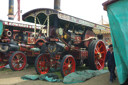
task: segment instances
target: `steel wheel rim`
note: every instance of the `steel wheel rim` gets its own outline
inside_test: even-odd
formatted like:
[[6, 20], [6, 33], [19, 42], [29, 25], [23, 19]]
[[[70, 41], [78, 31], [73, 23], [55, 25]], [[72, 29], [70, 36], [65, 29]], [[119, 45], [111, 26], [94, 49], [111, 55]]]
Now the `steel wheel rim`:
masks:
[[94, 61], [97, 69], [100, 70], [104, 68], [104, 63], [106, 55], [106, 48], [103, 42], [102, 41], [98, 41], [100, 42], [96, 42], [98, 43], [96, 44], [94, 53], [95, 55], [94, 56], [95, 60]]
[[48, 73], [50, 68], [49, 63], [50, 62], [49, 59], [49, 55], [44, 54], [40, 56], [38, 60], [37, 67], [38, 70], [40, 74], [44, 74]]
[[26, 63], [26, 56], [22, 53], [16, 53], [13, 57], [11, 61], [12, 67], [16, 70], [21, 70], [25, 67]]
[[73, 72], [75, 72], [75, 61], [73, 57], [70, 56], [66, 58], [63, 64], [63, 70], [64, 76], [65, 76]]

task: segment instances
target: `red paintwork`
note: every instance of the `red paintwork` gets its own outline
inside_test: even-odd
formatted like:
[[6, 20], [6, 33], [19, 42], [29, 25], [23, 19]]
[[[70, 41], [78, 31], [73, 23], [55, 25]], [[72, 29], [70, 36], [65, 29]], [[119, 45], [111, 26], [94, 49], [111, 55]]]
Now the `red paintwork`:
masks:
[[83, 60], [87, 58], [88, 56], [88, 51], [86, 50], [84, 51], [80, 51], [80, 55], [82, 59]]
[[50, 38], [50, 41], [54, 41], [58, 42], [59, 40], [55, 38]]
[[81, 43], [82, 40], [80, 36], [75, 36], [75, 40], [74, 44], [78, 44]]
[[36, 41], [34, 42], [43, 41], [44, 43], [48, 42], [44, 39], [36, 39]]
[[36, 41], [34, 37], [28, 37], [28, 41], [27, 44], [35, 44]]
[[1, 52], [0, 55], [0, 68], [3, 68], [8, 64], [8, 60], [6, 59], [4, 55], [3, 56]]
[[44, 54], [40, 55], [40, 56], [38, 60], [37, 68], [40, 73], [40, 74], [44, 74], [48, 73], [48, 72], [50, 69], [50, 60], [49, 55], [45, 54]]
[[[35, 57], [40, 54], [40, 50], [38, 53], [36, 50], [36, 52], [32, 49], [31, 51], [31, 48], [39, 48], [39, 46], [41, 47], [45, 42], [46, 44], [46, 40], [42, 39], [38, 39], [38, 37], [34, 37], [33, 35], [33, 31], [35, 24], [22, 22], [6, 21], [2, 21], [3, 23], [3, 33], [0, 40], [0, 43], [5, 44], [6, 42], [6, 45], [10, 44], [11, 41], [11, 44], [15, 44], [13, 45], [9, 45], [12, 46], [12, 49], [9, 49], [9, 52], [8, 50], [6, 54], [4, 50], [4, 52], [6, 55], [7, 56], [2, 56], [2, 59], [0, 56], [0, 66], [1, 64], [0, 68], [3, 68], [7, 63], [8, 65], [8, 60], [10, 57], [14, 52], [13, 50], [12, 52], [13, 49], [19, 51], [24, 52], [24, 54], [28, 57]], [[40, 40], [44, 41], [43, 42], [36, 45], [36, 42]], [[38, 31], [39, 31], [40, 27], [41, 28], [40, 26], [36, 26]], [[6, 64], [4, 66], [3, 64], [2, 66], [1, 62], [4, 63]], [[42, 34], [39, 34], [40, 37], [42, 37]], [[5, 60], [6, 57], [7, 62], [3, 61]], [[0, 52], [0, 53], [4, 53], [2, 52]], [[14, 69], [17, 70], [19, 69]], [[23, 31], [22, 29], [23, 27]], [[14, 46], [16, 47], [13, 47]]]
[[27, 59], [26, 61], [26, 56], [22, 53], [18, 53], [14, 55], [11, 62], [12, 66], [14, 69], [14, 70], [18, 71], [19, 69], [19, 71], [23, 69], [25, 67], [26, 63]]
[[10, 39], [2, 39], [2, 42], [10, 42]]
[[20, 32], [20, 30], [13, 30], [13, 32]]
[[56, 60], [59, 60], [61, 55], [57, 54], [55, 57]]
[[[101, 41], [99, 41], [96, 45], [94, 51], [95, 49], [95, 54], [94, 58], [95, 56], [95, 61], [96, 67], [99, 71], [100, 70], [104, 68], [104, 63], [106, 55], [106, 48], [103, 42]], [[100, 57], [101, 54], [102, 57]]]
[[69, 51], [70, 48], [67, 46], [66, 46], [63, 48], [67, 51]]
[[64, 76], [65, 76], [73, 72], [75, 72], [76, 65], [75, 62], [74, 58], [72, 56], [68, 56], [65, 60], [63, 64], [63, 68]]
[[107, 10], [107, 6], [120, 0], [109, 0], [107, 1], [102, 4], [104, 8], [104, 10]]

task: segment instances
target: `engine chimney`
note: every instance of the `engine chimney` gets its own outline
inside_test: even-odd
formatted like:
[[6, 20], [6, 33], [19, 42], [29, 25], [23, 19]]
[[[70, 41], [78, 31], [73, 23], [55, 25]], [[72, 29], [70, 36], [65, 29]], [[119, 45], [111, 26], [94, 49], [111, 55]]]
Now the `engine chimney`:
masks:
[[60, 8], [60, 0], [54, 0], [54, 9], [58, 11], [62, 10]]
[[13, 20], [14, 20], [14, 0], [9, 0], [9, 8], [8, 15], [8, 19]]
[[20, 21], [20, 0], [17, 0], [18, 4], [18, 21]]

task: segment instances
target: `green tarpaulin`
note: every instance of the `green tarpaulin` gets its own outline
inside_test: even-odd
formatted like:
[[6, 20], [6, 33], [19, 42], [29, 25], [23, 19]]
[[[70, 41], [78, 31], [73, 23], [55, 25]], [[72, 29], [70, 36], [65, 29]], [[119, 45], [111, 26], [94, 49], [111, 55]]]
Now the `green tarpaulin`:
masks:
[[2, 35], [3, 29], [3, 24], [0, 20], [0, 37]]
[[20, 77], [24, 80], [44, 80], [50, 82], [63, 82], [64, 84], [68, 84], [77, 83], [84, 82], [89, 79], [91, 78], [102, 74], [108, 72], [108, 70], [84, 70], [82, 71], [77, 71], [70, 74], [66, 76], [65, 76], [63, 80], [61, 79], [59, 79], [58, 75], [54, 74], [55, 73], [50, 73], [42, 75], [26, 75], [22, 77]]
[[26, 75], [22, 77], [20, 77], [24, 80], [44, 80], [50, 82], [62, 82], [61, 78], [60, 80], [59, 77], [57, 75], [52, 73], [47, 73], [49, 74], [39, 75]]
[[128, 77], [128, 0], [120, 0], [116, 2], [109, 5], [108, 5], [107, 9], [110, 25], [111, 33], [112, 41], [114, 49], [114, 53], [116, 64], [117, 72], [120, 84], [123, 84], [126, 80]]
[[85, 70], [81, 71], [77, 71], [70, 74], [64, 77], [63, 82], [64, 84], [68, 84], [77, 83], [84, 82], [89, 79], [91, 78], [105, 73], [109, 71], [107, 70]]

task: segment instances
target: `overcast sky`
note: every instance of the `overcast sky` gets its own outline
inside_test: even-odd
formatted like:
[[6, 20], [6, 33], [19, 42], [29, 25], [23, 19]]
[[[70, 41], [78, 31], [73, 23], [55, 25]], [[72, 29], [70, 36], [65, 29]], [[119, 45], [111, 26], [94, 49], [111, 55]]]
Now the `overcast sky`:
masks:
[[[99, 23], [101, 19], [101, 16], [103, 16], [104, 20], [108, 22], [107, 12], [103, 10], [103, 8], [102, 3], [106, 1], [107, 0], [61, 0], [61, 12], [77, 17], [87, 20], [92, 22]], [[21, 4], [21, 6], [22, 14], [23, 14], [28, 11], [36, 8], [54, 8], [54, 0], [20, 0]], [[2, 2], [0, 4], [0, 19], [8, 19], [7, 14], [8, 16], [8, 8], [9, 0], [2, 0]], [[14, 9], [15, 7], [14, 13], [18, 12], [17, 11], [17, 0], [14, 0]], [[14, 19], [17, 20], [17, 17]]]

